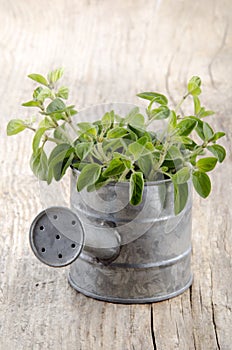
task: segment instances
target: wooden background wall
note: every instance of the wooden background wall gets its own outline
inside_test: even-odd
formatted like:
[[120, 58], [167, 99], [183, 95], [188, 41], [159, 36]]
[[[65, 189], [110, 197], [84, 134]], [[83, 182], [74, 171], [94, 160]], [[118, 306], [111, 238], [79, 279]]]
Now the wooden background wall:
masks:
[[[231, 261], [232, 247], [231, 222], [231, 182], [232, 40], [232, 2], [228, 0], [161, 0], [81, 0], [39, 0], [0, 0], [0, 121], [0, 344], [0, 350], [67, 350], [96, 350], [100, 349], [129, 350], [171, 350], [176, 349], [219, 350], [231, 350], [232, 321]], [[205, 200], [194, 197], [193, 244], [193, 259], [194, 283], [191, 289], [175, 299], [151, 305], [118, 305], [95, 301], [75, 292], [67, 283], [65, 269], [57, 270], [44, 266], [33, 256], [28, 243], [28, 230], [32, 219], [42, 207], [39, 196], [38, 182], [31, 173], [28, 163], [31, 138], [30, 132], [7, 139], [5, 132], [6, 123], [11, 118], [30, 116], [19, 104], [29, 99], [32, 84], [25, 76], [33, 72], [43, 73], [60, 66], [65, 66], [65, 80], [72, 90], [71, 99], [79, 108], [109, 101], [137, 102], [135, 94], [143, 89], [165, 92], [174, 103], [181, 94], [188, 79], [193, 75], [200, 75], [203, 81], [203, 103], [218, 112], [211, 119], [216, 127], [226, 131], [227, 135], [224, 143], [229, 154], [224, 166], [216, 169], [212, 175], [213, 192], [210, 198]]]

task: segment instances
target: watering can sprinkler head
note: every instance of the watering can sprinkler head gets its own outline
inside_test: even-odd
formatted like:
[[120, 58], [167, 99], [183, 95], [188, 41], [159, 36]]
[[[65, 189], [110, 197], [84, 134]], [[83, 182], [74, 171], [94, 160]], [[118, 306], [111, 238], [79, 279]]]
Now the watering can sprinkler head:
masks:
[[29, 235], [30, 243], [32, 250], [37, 258], [42, 262], [53, 267], [61, 267], [69, 265], [76, 260], [84, 249], [88, 255], [105, 265], [107, 265], [117, 258], [120, 252], [120, 236], [116, 230], [111, 227], [95, 227], [94, 229], [89, 226], [88, 235], [86, 236], [84, 229], [80, 220], [76, 214], [71, 209], [64, 207], [51, 207], [44, 210], [37, 215], [33, 221], [30, 228]]

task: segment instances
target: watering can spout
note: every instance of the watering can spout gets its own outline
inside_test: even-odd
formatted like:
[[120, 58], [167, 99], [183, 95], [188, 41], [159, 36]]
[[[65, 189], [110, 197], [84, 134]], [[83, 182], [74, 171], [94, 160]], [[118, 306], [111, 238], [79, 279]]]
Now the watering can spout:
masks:
[[37, 215], [31, 224], [29, 236], [31, 249], [39, 260], [47, 265], [54, 267], [61, 267], [69, 265], [77, 259], [81, 253], [86, 254], [91, 258], [105, 265], [107, 265], [117, 258], [120, 253], [120, 236], [115, 229], [105, 227], [93, 228], [90, 225], [86, 234], [81, 222], [77, 215], [73, 211], [68, 208], [62, 207], [51, 207], [44, 210]]

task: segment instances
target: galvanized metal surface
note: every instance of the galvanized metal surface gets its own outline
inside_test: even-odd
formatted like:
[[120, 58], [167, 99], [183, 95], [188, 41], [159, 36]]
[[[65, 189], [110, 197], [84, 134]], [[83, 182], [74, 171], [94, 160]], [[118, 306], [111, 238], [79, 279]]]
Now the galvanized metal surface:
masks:
[[96, 256], [90, 256], [85, 247], [78, 260], [71, 265], [69, 280], [73, 287], [84, 294], [101, 300], [124, 303], [141, 303], [164, 300], [180, 294], [192, 284], [191, 263], [191, 210], [192, 204], [191, 187], [189, 183], [190, 195], [186, 206], [181, 214], [175, 216], [173, 210], [173, 186], [171, 182], [166, 180], [155, 183], [148, 183], [145, 188], [142, 204], [138, 206], [133, 206], [128, 203], [129, 193], [129, 187], [128, 183], [118, 184], [110, 184], [95, 192], [89, 192], [77, 193], [76, 188], [77, 173], [73, 171], [71, 183], [71, 206], [81, 220], [85, 231], [86, 243], [88, 247], [88, 228], [100, 230], [102, 226], [110, 234], [115, 228], [105, 227], [109, 222], [114, 224], [121, 237], [120, 252], [117, 258], [105, 267]]
[[39, 213], [33, 221], [30, 228], [30, 235], [29, 233], [31, 247], [34, 253], [39, 260], [48, 265], [54, 267], [62, 267], [70, 264], [80, 255], [84, 241], [84, 233], [82, 225], [77, 216], [69, 209], [60, 207], [51, 207]]

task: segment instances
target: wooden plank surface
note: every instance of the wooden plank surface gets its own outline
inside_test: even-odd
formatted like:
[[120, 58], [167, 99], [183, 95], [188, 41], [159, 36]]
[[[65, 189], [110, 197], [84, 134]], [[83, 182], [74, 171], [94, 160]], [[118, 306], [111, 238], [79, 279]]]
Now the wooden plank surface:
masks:
[[[38, 349], [75, 350], [107, 349], [122, 350], [170, 350], [174, 349], [231, 350], [232, 312], [231, 268], [232, 262], [231, 207], [231, 171], [232, 49], [232, 4], [230, 0], [161, 1], [123, 0], [41, 1], [29, 0], [0, 0], [0, 53], [1, 81], [0, 87], [1, 105], [0, 150], [0, 252], [0, 350]], [[28, 242], [28, 230], [32, 219], [42, 207], [38, 183], [30, 171], [28, 163], [28, 151], [31, 139], [30, 133], [7, 139], [4, 127], [10, 118], [25, 116], [21, 102], [29, 98], [31, 83], [24, 78], [31, 72], [46, 72], [61, 65], [66, 68], [66, 81], [72, 89], [71, 101], [75, 101], [78, 108], [99, 103], [112, 101], [137, 102], [135, 95], [140, 89], [165, 91], [173, 102], [181, 94], [188, 78], [196, 74], [201, 76], [204, 84], [203, 102], [218, 113], [211, 118], [218, 128], [228, 132], [224, 144], [229, 152], [224, 166], [215, 170], [212, 176], [213, 192], [210, 198], [205, 200], [194, 197], [193, 242], [193, 259], [194, 285], [182, 295], [174, 299], [150, 305], [118, 305], [96, 301], [75, 292], [68, 284], [66, 278], [67, 269], [57, 270], [42, 265], [31, 253]]]

